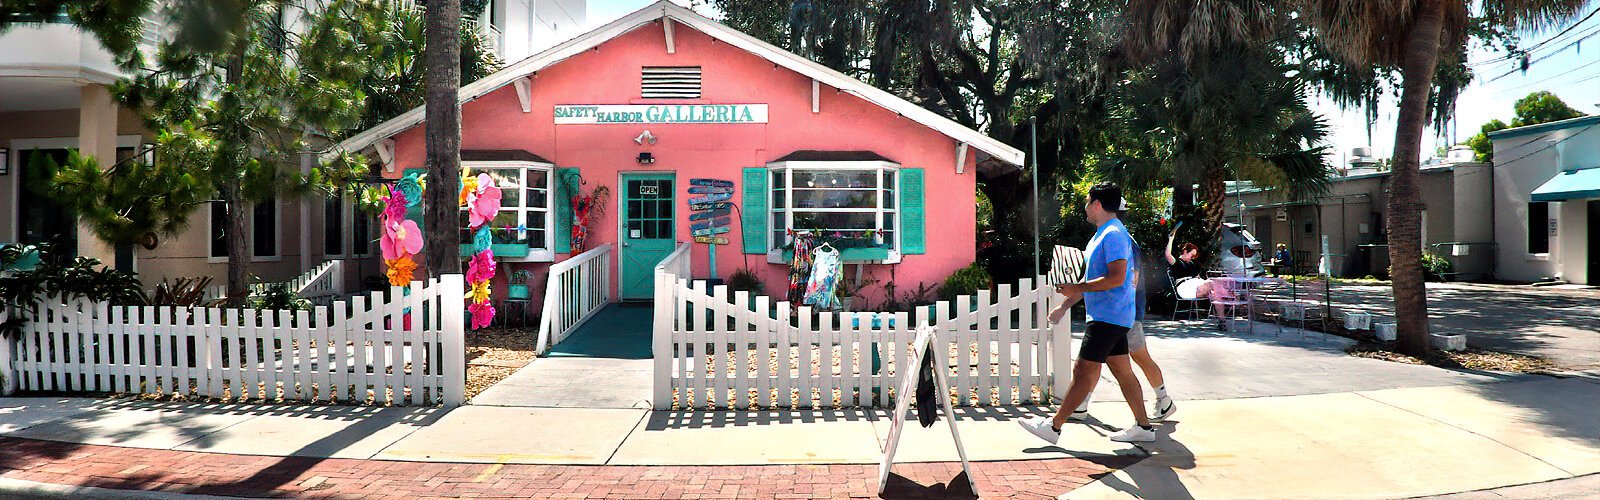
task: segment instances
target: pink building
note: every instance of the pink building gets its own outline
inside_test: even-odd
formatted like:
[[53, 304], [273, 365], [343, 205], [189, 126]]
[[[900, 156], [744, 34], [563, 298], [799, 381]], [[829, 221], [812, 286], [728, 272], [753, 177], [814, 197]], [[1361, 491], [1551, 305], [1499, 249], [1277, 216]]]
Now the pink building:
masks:
[[[1005, 175], [1022, 166], [1024, 153], [909, 102], [663, 1], [519, 62], [462, 89], [462, 168], [493, 175], [506, 195], [500, 218], [494, 221], [497, 260], [503, 263], [494, 289], [504, 291], [505, 269], [543, 271], [580, 251], [571, 245], [572, 196], [604, 185], [612, 193], [602, 215], [589, 226], [588, 249], [611, 243], [615, 295], [625, 300], [651, 297], [653, 267], [678, 244], [702, 236], [727, 243], [694, 247], [694, 278], [725, 278], [744, 267], [760, 275], [769, 295], [782, 297], [788, 280], [789, 231], [814, 231], [843, 251], [846, 279], [893, 280], [901, 290], [938, 282], [975, 259], [975, 190], [978, 177]], [[385, 178], [424, 168], [424, 133], [420, 108], [350, 138], [341, 146], [382, 160]], [[880, 285], [862, 292], [870, 302], [882, 299]]]

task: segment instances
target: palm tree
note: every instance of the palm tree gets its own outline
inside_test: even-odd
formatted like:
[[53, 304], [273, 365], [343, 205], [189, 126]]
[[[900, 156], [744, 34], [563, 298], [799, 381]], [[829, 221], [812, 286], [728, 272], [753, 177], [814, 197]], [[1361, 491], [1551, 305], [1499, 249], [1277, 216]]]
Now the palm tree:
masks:
[[1324, 158], [1325, 123], [1304, 102], [1305, 84], [1299, 79], [1284, 76], [1291, 68], [1274, 48], [1262, 46], [1209, 47], [1187, 60], [1179, 56], [1167, 57], [1131, 73], [1115, 94], [1113, 112], [1125, 138], [1134, 138], [1134, 144], [1124, 144], [1129, 154], [1112, 159], [1112, 167], [1126, 183], [1152, 185], [1171, 179], [1175, 186], [1200, 182], [1207, 239], [1219, 236], [1225, 208], [1225, 181], [1231, 177], [1250, 181], [1259, 186], [1278, 188], [1296, 200], [1311, 197], [1326, 190], [1329, 174]]
[[457, 96], [460, 85], [460, 48], [461, 0], [431, 0], [426, 7], [426, 41], [425, 52], [426, 80], [425, 103], [425, 160], [429, 187], [425, 192], [425, 225], [426, 265], [430, 276], [460, 273], [460, 258], [454, 250], [458, 241], [459, 221], [457, 202], [460, 172], [460, 146], [461, 140], [460, 111]]
[[[1344, 62], [1354, 66], [1398, 68], [1402, 81], [1388, 205], [1388, 236], [1399, 351], [1417, 356], [1429, 349], [1424, 273], [1421, 265], [1419, 164], [1425, 127], [1429, 124], [1429, 105], [1441, 60], [1458, 57], [1466, 40], [1470, 6], [1474, 3], [1463, 0], [1296, 0], [1292, 3], [1312, 29], [1321, 46]], [[1482, 0], [1481, 9], [1488, 22], [1518, 30], [1543, 29], [1575, 17], [1591, 0]]]

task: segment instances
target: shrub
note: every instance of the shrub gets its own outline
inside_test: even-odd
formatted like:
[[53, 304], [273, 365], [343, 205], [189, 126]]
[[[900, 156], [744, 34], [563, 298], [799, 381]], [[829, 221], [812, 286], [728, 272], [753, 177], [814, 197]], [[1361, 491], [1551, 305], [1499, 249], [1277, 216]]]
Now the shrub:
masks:
[[992, 279], [987, 269], [975, 263], [956, 271], [945, 280], [938, 293], [939, 299], [946, 301], [952, 300], [961, 295], [973, 295], [979, 290], [988, 290], [992, 283]]
[[758, 276], [751, 270], [747, 268], [741, 268], [731, 275], [727, 281], [727, 285], [731, 291], [746, 291], [753, 294], [760, 294], [764, 292], [764, 285]]
[[[0, 327], [0, 336], [9, 336], [20, 332], [23, 323], [29, 319], [29, 313], [43, 297], [62, 301], [84, 299], [96, 302], [108, 302], [114, 305], [141, 305], [148, 302], [136, 274], [107, 268], [94, 258], [78, 257], [64, 263], [57, 263], [56, 259], [44, 258], [38, 266], [32, 270], [12, 272], [0, 277], [0, 307], [14, 307], [18, 313]], [[10, 254], [15, 250], [8, 249], [0, 253]]]
[[310, 309], [309, 301], [299, 297], [289, 288], [287, 283], [275, 283], [268, 285], [264, 293], [252, 298], [252, 305], [254, 309], [273, 310], [303, 310]]
[[1425, 279], [1431, 281], [1443, 281], [1444, 276], [1452, 272], [1453, 268], [1452, 263], [1447, 259], [1442, 256], [1429, 252], [1424, 252], [1421, 258], [1422, 263], [1422, 267], [1425, 273]]

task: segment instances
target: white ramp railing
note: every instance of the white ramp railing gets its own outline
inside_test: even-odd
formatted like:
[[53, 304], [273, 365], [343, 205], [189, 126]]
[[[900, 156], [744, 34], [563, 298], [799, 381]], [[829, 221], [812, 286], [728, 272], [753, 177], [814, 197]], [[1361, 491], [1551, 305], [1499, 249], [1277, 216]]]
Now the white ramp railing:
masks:
[[240, 400], [345, 402], [401, 405], [462, 405], [465, 396], [464, 287], [462, 275], [448, 275], [425, 282], [413, 281], [408, 292], [399, 287], [301, 311], [157, 306], [113, 306], [81, 300], [66, 302], [46, 300], [29, 313], [21, 335], [9, 344], [7, 383], [28, 391], [111, 392], [172, 395], [179, 394]]
[[543, 303], [536, 351], [542, 355], [552, 346], [562, 341], [603, 307], [612, 301], [610, 282], [612, 245], [605, 244], [553, 265], [549, 269]]
[[936, 347], [949, 350], [950, 366], [934, 368], [948, 370], [954, 403], [965, 406], [1033, 404], [1049, 400], [1052, 394], [1053, 337], [1046, 316], [1054, 291], [1033, 279], [968, 296], [917, 308], [913, 313], [821, 312], [718, 286], [709, 289], [704, 281], [690, 281], [664, 269], [658, 270], [653, 345], [655, 363], [653, 405], [657, 409], [888, 407], [894, 381], [918, 367], [908, 366], [917, 328], [929, 324], [939, 331]]
[[[343, 260], [336, 259], [327, 261], [285, 282], [275, 282], [253, 283], [248, 286], [249, 294], [254, 297], [264, 294], [275, 284], [282, 283], [297, 297], [308, 299], [315, 305], [327, 305], [344, 293], [343, 277]], [[227, 297], [227, 284], [213, 284], [207, 291], [207, 300], [219, 300]]]

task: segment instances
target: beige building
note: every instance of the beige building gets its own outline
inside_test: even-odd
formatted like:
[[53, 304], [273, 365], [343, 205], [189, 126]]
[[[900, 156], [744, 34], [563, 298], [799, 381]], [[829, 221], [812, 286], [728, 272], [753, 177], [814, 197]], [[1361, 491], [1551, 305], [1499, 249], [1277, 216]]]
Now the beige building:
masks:
[[[1322, 257], [1322, 239], [1327, 238], [1328, 264], [1333, 275], [1347, 278], [1387, 274], [1388, 261], [1385, 213], [1391, 174], [1359, 163], [1331, 181], [1328, 193], [1313, 200], [1288, 200], [1281, 193], [1243, 186], [1229, 191], [1228, 221], [1244, 224], [1262, 244], [1263, 260], [1271, 258], [1277, 243], [1288, 245], [1297, 272], [1315, 272]], [[1423, 209], [1423, 244], [1426, 249], [1451, 261], [1458, 279], [1486, 279], [1494, 274], [1494, 236], [1492, 228], [1492, 177], [1490, 164], [1470, 162], [1470, 152], [1453, 151], [1448, 160], [1425, 165], [1420, 169]]]
[[[115, 104], [108, 87], [124, 75], [93, 35], [80, 31], [63, 17], [11, 28], [0, 35], [0, 244], [54, 242], [63, 251], [96, 258], [107, 264], [138, 272], [148, 288], [166, 278], [211, 276], [217, 284], [224, 283], [228, 259], [221, 203], [197, 207], [183, 233], [161, 237], [154, 248], [136, 246], [114, 249], [96, 240], [73, 216], [28, 188], [27, 164], [37, 155], [48, 155], [62, 163], [70, 150], [78, 150], [109, 165], [108, 157], [124, 161], [149, 150], [154, 134], [144, 129], [136, 114]], [[374, 220], [345, 200], [312, 197], [272, 201], [252, 207], [246, 224], [251, 272], [262, 281], [284, 281], [331, 259], [343, 259], [347, 289], [381, 273]], [[480, 16], [481, 27], [502, 60], [516, 60], [583, 30], [586, 3], [582, 0], [494, 0]], [[143, 50], [151, 51], [163, 30], [155, 20], [147, 20]], [[282, 12], [285, 29], [299, 32], [303, 12], [291, 7]]]

